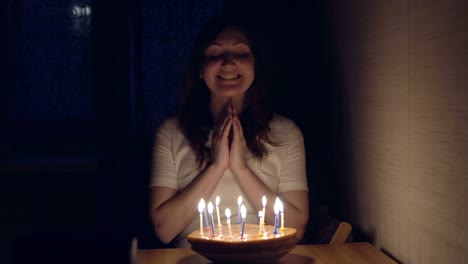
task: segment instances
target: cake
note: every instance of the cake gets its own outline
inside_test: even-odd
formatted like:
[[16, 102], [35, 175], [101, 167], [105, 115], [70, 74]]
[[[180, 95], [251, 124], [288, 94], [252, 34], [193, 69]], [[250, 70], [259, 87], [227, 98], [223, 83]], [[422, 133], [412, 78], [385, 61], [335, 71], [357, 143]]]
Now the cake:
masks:
[[194, 251], [215, 262], [255, 262], [270, 262], [274, 259], [277, 259], [291, 251], [297, 244], [296, 231], [294, 228], [277, 229], [277, 234], [274, 234], [274, 226], [264, 225], [264, 232], [260, 233], [259, 224], [245, 224], [243, 237], [241, 237], [242, 224], [235, 224], [231, 226], [231, 232], [232, 236], [229, 235], [229, 229], [227, 225], [216, 227], [216, 231], [214, 237], [211, 230], [205, 230], [202, 235], [199, 230], [194, 231], [187, 237]]

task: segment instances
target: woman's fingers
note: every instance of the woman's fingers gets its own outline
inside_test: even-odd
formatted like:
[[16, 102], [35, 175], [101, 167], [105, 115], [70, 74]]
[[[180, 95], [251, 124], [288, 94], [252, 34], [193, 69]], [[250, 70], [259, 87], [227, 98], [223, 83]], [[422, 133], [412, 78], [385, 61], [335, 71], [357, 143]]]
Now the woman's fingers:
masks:
[[223, 114], [223, 116], [217, 124], [215, 128], [214, 135], [215, 136], [219, 135], [221, 133], [222, 129], [223, 128], [227, 121], [227, 115]]
[[227, 136], [232, 126], [232, 118], [228, 115], [219, 127], [219, 132], [213, 135], [213, 163], [218, 167], [225, 169], [229, 166], [229, 147], [228, 143]]
[[213, 140], [214, 144], [218, 144], [218, 142], [223, 141], [223, 140], [228, 138], [229, 132], [231, 130], [233, 122], [232, 112], [228, 107], [226, 110], [227, 113], [221, 123], [217, 125], [216, 132], [213, 136]]
[[233, 139], [232, 137], [233, 144], [238, 146], [242, 149], [245, 144], [245, 140], [243, 132], [242, 126], [238, 117], [234, 115], [233, 119], [233, 123], [232, 127], [233, 133]]
[[234, 114], [233, 121], [233, 137], [229, 155], [229, 168], [235, 173], [243, 170], [246, 166], [246, 162], [245, 155], [247, 148], [245, 140], [243, 135], [242, 126], [238, 117]]
[[229, 105], [228, 105], [225, 110], [223, 114], [222, 121], [219, 123], [218, 124], [215, 130], [215, 135], [219, 135], [223, 134], [223, 131], [226, 125], [229, 120], [230, 116], [232, 115], [232, 111]]
[[244, 136], [242, 126], [239, 119], [237, 115], [234, 114], [234, 120], [233, 124], [234, 130], [234, 138], [238, 140], [240, 140], [244, 138]]
[[224, 128], [223, 128], [221, 136], [223, 139], [227, 139], [233, 123], [233, 118], [229, 115], [227, 119], [228, 119], [227, 123], [226, 123]]

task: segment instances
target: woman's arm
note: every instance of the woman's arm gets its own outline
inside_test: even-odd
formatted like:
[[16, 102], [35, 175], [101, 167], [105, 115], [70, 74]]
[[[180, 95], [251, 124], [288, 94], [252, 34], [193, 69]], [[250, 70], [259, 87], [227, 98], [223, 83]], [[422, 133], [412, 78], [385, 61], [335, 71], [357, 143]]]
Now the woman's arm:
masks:
[[[285, 214], [285, 221], [289, 227], [297, 228], [297, 236], [299, 240], [303, 237], [306, 226], [308, 222], [309, 212], [308, 195], [307, 191], [303, 190], [286, 191], [277, 194], [270, 190], [260, 179], [247, 165], [245, 159], [245, 155], [247, 148], [243, 133], [242, 126], [236, 114], [233, 118], [233, 140], [230, 151], [230, 162], [229, 166], [242, 190], [251, 204], [256, 210], [260, 210], [261, 206], [260, 202], [264, 194], [271, 205], [275, 200], [278, 196], [283, 203]], [[301, 133], [296, 133], [298, 137], [293, 139], [285, 161], [285, 166], [289, 167], [285, 170], [287, 174], [289, 168], [299, 168], [305, 171], [305, 155]], [[271, 213], [266, 215], [266, 222], [274, 223], [274, 215]]]
[[[216, 128], [213, 134], [213, 162], [209, 165], [183, 190], [178, 193], [175, 189], [159, 186], [155, 186], [151, 188], [151, 197], [150, 214], [155, 230], [156, 236], [164, 243], [168, 243], [172, 240], [188, 226], [196, 215], [196, 209], [200, 198], [208, 200], [214, 191], [224, 173], [228, 169], [229, 155], [229, 142], [228, 138], [232, 123], [231, 115], [226, 114], [223, 120]], [[170, 163], [172, 155], [170, 148], [167, 144], [171, 140], [162, 136], [156, 139], [155, 143], [160, 145], [155, 148], [156, 160], [160, 159]], [[160, 173], [169, 173], [174, 174], [173, 169], [168, 172], [162, 169]], [[154, 166], [159, 166], [158, 160]]]
[[183, 191], [179, 192], [172, 188], [155, 186], [151, 188], [151, 198], [150, 213], [151, 217], [157, 237], [164, 243], [168, 243], [186, 228], [191, 222], [198, 212], [193, 208], [196, 208], [201, 198], [208, 200], [218, 183], [225, 170], [216, 169], [216, 166], [209, 166], [188, 185]]

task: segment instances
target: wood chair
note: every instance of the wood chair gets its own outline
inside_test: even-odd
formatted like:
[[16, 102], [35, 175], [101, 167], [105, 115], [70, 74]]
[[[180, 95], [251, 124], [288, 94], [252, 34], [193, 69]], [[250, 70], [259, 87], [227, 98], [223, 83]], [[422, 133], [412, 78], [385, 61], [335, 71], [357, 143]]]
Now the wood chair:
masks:
[[330, 244], [344, 243], [348, 241], [350, 238], [352, 227], [348, 222], [340, 222], [334, 234], [329, 243]]
[[310, 219], [313, 219], [313, 222], [309, 225], [304, 240], [300, 243], [305, 244], [332, 244], [349, 242], [353, 241], [352, 227], [350, 223], [343, 221], [330, 217], [328, 211], [328, 207], [324, 205], [312, 206]]

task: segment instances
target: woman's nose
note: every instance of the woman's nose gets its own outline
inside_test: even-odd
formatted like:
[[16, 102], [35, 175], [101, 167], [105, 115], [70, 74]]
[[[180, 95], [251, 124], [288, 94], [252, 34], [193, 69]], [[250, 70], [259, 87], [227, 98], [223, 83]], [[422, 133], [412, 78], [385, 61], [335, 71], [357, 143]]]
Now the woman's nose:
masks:
[[233, 58], [232, 54], [226, 53], [223, 57], [222, 67], [224, 68], [228, 68], [234, 66], [235, 64], [234, 58]]

